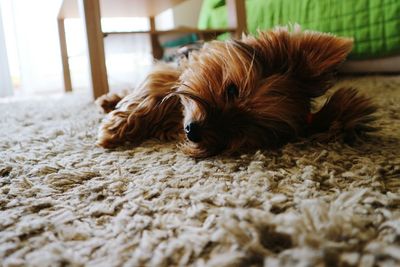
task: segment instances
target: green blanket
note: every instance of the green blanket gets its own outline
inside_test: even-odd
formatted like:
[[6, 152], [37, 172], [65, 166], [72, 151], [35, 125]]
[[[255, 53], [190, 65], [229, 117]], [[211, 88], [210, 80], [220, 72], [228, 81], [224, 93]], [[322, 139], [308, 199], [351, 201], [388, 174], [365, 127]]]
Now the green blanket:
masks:
[[[354, 48], [350, 57], [354, 59], [358, 59], [375, 58], [385, 56], [389, 56], [400, 53], [400, 0], [246, 0], [248, 32], [256, 34], [258, 29], [263, 30], [272, 28], [278, 25], [284, 25], [298, 23], [304, 29], [328, 32], [341, 36], [353, 37], [355, 42]], [[218, 28], [227, 27], [227, 12], [224, 0], [204, 0], [199, 21], [199, 28], [203, 29], [208, 28]]]

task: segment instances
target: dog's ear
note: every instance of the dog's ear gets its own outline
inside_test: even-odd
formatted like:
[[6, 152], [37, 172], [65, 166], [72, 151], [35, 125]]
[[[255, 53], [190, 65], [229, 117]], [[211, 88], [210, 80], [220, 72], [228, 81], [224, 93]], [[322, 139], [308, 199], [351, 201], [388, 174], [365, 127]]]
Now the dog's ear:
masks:
[[280, 73], [285, 75], [289, 75], [300, 83], [305, 95], [312, 97], [322, 96], [329, 87], [332, 81], [332, 77], [340, 65], [351, 51], [353, 42], [350, 38], [337, 37], [333, 35], [324, 33], [306, 31], [302, 32], [298, 28], [291, 32], [286, 28], [282, 27], [266, 32], [260, 32], [258, 38], [250, 37], [245, 37], [242, 41], [253, 47], [261, 56], [266, 75]]

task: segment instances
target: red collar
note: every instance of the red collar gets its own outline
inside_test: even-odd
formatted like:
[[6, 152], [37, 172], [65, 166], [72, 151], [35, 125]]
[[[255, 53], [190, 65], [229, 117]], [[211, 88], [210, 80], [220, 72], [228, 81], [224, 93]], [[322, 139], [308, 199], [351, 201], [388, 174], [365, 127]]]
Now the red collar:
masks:
[[308, 125], [311, 125], [313, 121], [314, 114], [310, 113], [308, 113], [306, 117], [306, 121]]

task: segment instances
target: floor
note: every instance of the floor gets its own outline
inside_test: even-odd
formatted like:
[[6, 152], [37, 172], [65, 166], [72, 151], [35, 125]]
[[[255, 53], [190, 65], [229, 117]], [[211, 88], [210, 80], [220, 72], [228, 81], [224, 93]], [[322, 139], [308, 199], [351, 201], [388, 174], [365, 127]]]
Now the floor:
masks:
[[114, 150], [105, 150], [95, 145], [98, 126], [104, 116], [89, 98], [75, 94], [54, 98], [39, 98], [27, 101], [0, 103], [0, 217], [0, 260], [6, 266], [52, 266], [56, 265], [117, 266], [124, 264], [131, 266], [263, 266], [341, 266], [398, 266], [400, 262], [399, 254], [400, 194], [400, 76], [371, 76], [342, 79], [335, 87], [351, 86], [372, 97], [379, 106], [377, 125], [382, 129], [366, 142], [351, 146], [338, 142], [323, 144], [308, 142], [297, 142], [274, 151], [262, 150], [234, 157], [225, 155], [201, 160], [189, 158], [181, 153], [174, 142], [165, 144], [152, 140], [135, 147], [124, 147]]

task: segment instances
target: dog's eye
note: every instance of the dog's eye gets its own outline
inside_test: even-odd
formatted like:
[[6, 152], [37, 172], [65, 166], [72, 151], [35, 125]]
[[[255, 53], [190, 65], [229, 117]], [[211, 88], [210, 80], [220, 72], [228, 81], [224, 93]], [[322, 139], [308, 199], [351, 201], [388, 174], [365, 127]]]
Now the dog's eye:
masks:
[[233, 100], [238, 97], [239, 93], [237, 86], [233, 84], [230, 84], [226, 89], [227, 97], [228, 95], [228, 100]]

